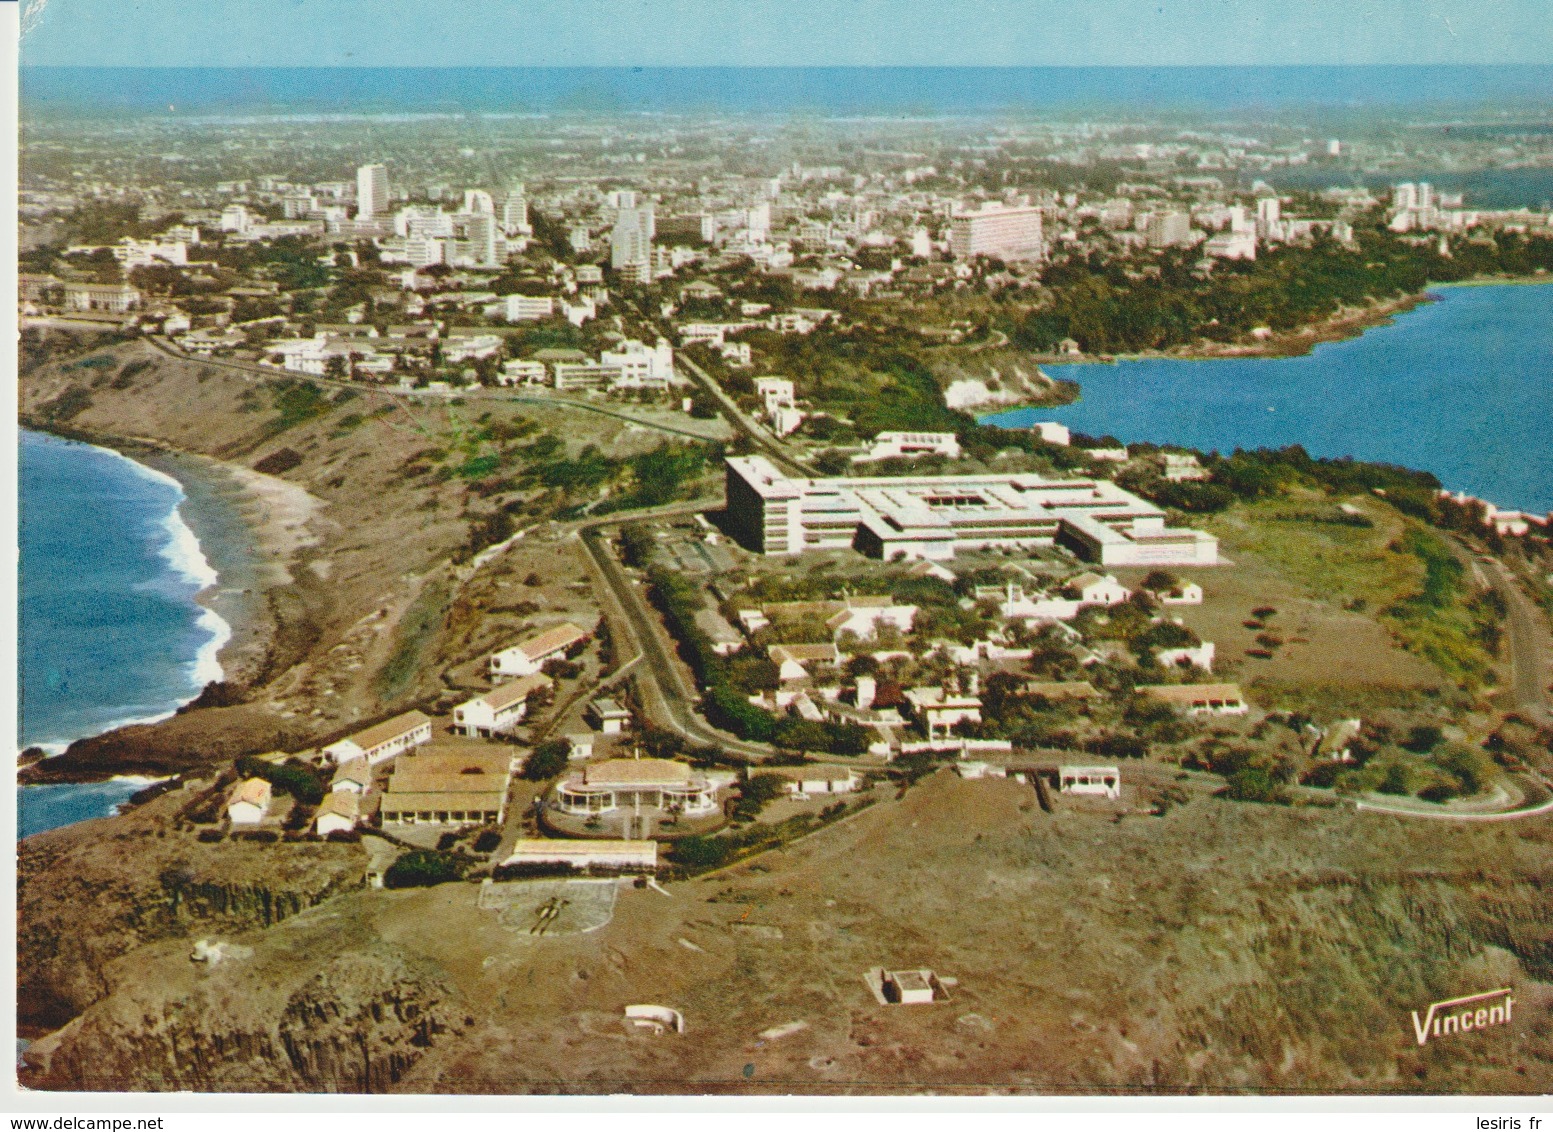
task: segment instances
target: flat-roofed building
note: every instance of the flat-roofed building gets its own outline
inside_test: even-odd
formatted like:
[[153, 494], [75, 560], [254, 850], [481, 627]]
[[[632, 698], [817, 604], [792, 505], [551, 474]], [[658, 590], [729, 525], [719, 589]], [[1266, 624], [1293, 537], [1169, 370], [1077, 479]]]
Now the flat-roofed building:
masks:
[[811, 549], [853, 548], [879, 559], [951, 559], [958, 550], [1064, 545], [1082, 557], [1106, 566], [1205, 565], [1217, 563], [1217, 538], [1201, 531], [1166, 528], [1164, 510], [1105, 479], [1050, 479], [1031, 474], [803, 478], [785, 475], [762, 455], [726, 459], [726, 507], [732, 530], [747, 547], [767, 555], [794, 554]]
[[878, 433], [871, 448], [866, 452], [851, 457], [854, 463], [869, 462], [887, 459], [910, 458], [927, 455], [937, 455], [956, 460], [961, 456], [961, 447], [956, 434], [951, 432], [919, 432], [889, 431]]
[[1120, 797], [1120, 770], [1114, 766], [1089, 766], [1061, 765], [1058, 770], [1059, 788], [1062, 793], [1102, 796], [1113, 800]]
[[676, 808], [689, 817], [713, 812], [717, 806], [717, 787], [708, 777], [696, 772], [687, 764], [661, 759], [643, 758], [639, 759], [611, 759], [585, 767], [582, 772], [563, 780], [556, 789], [556, 804], [563, 812], [575, 814], [607, 813], [622, 807]]
[[441, 825], [500, 823], [505, 818], [506, 796], [512, 773], [513, 755], [507, 752], [460, 745], [434, 747], [397, 761], [379, 810], [383, 826], [424, 824]]
[[612, 698], [604, 697], [591, 701], [586, 712], [604, 734], [618, 734], [630, 725], [631, 717], [629, 710]]
[[525, 718], [529, 695], [553, 685], [551, 679], [540, 671], [501, 685], [456, 707], [454, 711], [454, 727], [469, 737], [488, 737], [509, 731]]
[[418, 711], [411, 711], [370, 727], [361, 732], [323, 748], [323, 754], [338, 765], [359, 758], [374, 764], [428, 742], [432, 734], [432, 723], [429, 717]]
[[1249, 708], [1237, 683], [1213, 684], [1154, 685], [1140, 686], [1135, 691], [1169, 704], [1189, 714], [1238, 715], [1247, 713]]
[[577, 868], [638, 868], [652, 871], [657, 865], [657, 842], [650, 840], [608, 840], [604, 839], [566, 840], [548, 839], [520, 839], [514, 845], [512, 851], [502, 864], [508, 866], [561, 864]]
[[492, 655], [489, 661], [489, 668], [492, 676], [527, 676], [538, 672], [545, 661], [564, 657], [568, 650], [588, 639], [588, 632], [567, 621], [534, 634], [515, 645]]
[[99, 312], [115, 314], [127, 312], [141, 306], [141, 293], [137, 288], [124, 284], [99, 284], [68, 282], [63, 284], [64, 306], [67, 311], [84, 313]]
[[1024, 260], [1039, 259], [1043, 253], [1043, 219], [1041, 209], [1036, 206], [1010, 206], [988, 201], [975, 211], [957, 213], [950, 217], [950, 250], [956, 258], [968, 258], [980, 255], [1007, 260]]
[[908, 689], [903, 695], [913, 714], [921, 722], [930, 739], [938, 730], [946, 730], [963, 721], [981, 722], [981, 701], [979, 696], [947, 691], [938, 685]]

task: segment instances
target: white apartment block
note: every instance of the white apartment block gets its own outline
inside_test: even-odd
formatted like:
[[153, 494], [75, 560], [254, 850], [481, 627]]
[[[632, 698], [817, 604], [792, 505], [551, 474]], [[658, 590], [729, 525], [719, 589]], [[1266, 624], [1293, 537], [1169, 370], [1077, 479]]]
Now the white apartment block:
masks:
[[504, 296], [505, 312], [506, 321], [513, 322], [545, 319], [553, 316], [555, 312], [555, 298], [548, 296], [532, 296], [517, 294]]
[[388, 210], [389, 194], [387, 170], [383, 164], [366, 164], [357, 169], [357, 217], [363, 220], [371, 220], [386, 214]]
[[1043, 253], [1043, 224], [1041, 208], [1033, 206], [1008, 206], [988, 201], [976, 211], [953, 214], [950, 218], [950, 249], [958, 259], [982, 255], [1008, 260], [1039, 259]]
[[797, 554], [810, 549], [851, 547], [876, 558], [948, 560], [960, 549], [1063, 545], [1081, 557], [1105, 566], [1213, 565], [1218, 561], [1218, 539], [1202, 531], [1166, 528], [1164, 510], [1104, 479], [1048, 479], [1031, 474], [805, 478], [786, 476], [762, 455], [726, 459], [727, 512], [743, 544], [767, 555]]
[[161, 242], [155, 240], [143, 241], [132, 238], [125, 238], [111, 248], [114, 258], [120, 262], [126, 270], [157, 265], [187, 265], [187, 245], [181, 240], [172, 240]]
[[956, 434], [947, 432], [920, 432], [886, 431], [877, 434], [873, 446], [865, 453], [856, 455], [851, 459], [856, 463], [930, 455], [939, 455], [958, 460], [961, 454], [961, 448]]

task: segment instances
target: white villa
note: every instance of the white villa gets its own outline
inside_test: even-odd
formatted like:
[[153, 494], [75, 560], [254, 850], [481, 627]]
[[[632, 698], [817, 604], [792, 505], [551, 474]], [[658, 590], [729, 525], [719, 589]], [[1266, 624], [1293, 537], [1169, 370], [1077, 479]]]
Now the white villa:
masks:
[[938, 729], [946, 730], [963, 721], [981, 722], [981, 701], [979, 696], [950, 692], [939, 686], [909, 688], [903, 695], [914, 716], [921, 722], [930, 738]]
[[590, 634], [567, 621], [530, 636], [516, 645], [491, 655], [489, 662], [491, 676], [527, 676], [538, 672], [545, 661], [555, 658], [563, 658], [567, 651], [577, 644], [586, 640]]
[[472, 738], [493, 736], [510, 730], [526, 717], [528, 697], [531, 693], [551, 686], [552, 680], [540, 671], [499, 686], [456, 707], [453, 714], [455, 728]]
[[580, 773], [563, 780], [556, 788], [556, 804], [562, 812], [581, 815], [608, 813], [623, 807], [679, 808], [686, 816], [700, 816], [717, 809], [717, 786], [705, 776], [695, 772], [686, 764], [664, 759], [640, 759], [611, 759], [587, 766]]
[[432, 720], [419, 711], [411, 711], [368, 728], [361, 732], [323, 748], [323, 754], [337, 764], [342, 764], [354, 759], [363, 758], [370, 764], [375, 764], [429, 741], [432, 735]]

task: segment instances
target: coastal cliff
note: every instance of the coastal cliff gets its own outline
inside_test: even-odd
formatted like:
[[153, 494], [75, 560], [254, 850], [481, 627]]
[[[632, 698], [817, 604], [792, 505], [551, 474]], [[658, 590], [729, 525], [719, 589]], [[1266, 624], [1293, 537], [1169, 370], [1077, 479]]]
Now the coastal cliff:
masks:
[[283, 854], [264, 844], [228, 840], [213, 844], [196, 841], [179, 820], [194, 791], [174, 791], [115, 818], [82, 823], [28, 838], [18, 845], [17, 980], [19, 1026], [35, 1030], [56, 1028], [117, 989], [123, 976], [113, 961], [142, 946], [159, 940], [186, 940], [201, 933], [271, 926], [364, 883], [366, 856], [360, 845], [323, 842], [291, 844]]
[[[252, 563], [232, 641], [219, 657], [226, 675], [219, 695], [205, 697], [161, 723], [126, 727], [74, 743], [64, 754], [27, 767], [23, 781], [84, 781], [120, 774], [167, 775], [224, 763], [241, 754], [305, 746], [350, 729], [440, 690], [434, 669], [414, 665], [405, 679], [380, 679], [404, 643], [400, 621], [429, 590], [450, 597], [450, 565], [490, 506], [467, 496], [465, 482], [431, 474], [424, 454], [447, 440], [449, 409], [406, 405], [370, 390], [326, 390], [242, 369], [169, 356], [151, 343], [56, 333], [24, 341], [20, 412], [24, 425], [118, 449], [182, 478], [211, 481], [246, 515]], [[417, 631], [416, 650], [435, 656], [446, 629], [439, 618]], [[184, 510], [198, 534], [199, 517]]]

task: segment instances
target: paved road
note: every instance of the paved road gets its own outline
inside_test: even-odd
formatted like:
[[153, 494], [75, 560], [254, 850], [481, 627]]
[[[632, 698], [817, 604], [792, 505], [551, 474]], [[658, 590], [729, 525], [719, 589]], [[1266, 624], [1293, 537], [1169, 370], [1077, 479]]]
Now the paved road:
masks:
[[623, 520], [614, 516], [582, 527], [580, 534], [597, 590], [604, 603], [616, 643], [630, 643], [642, 659], [633, 670], [647, 716], [656, 723], [698, 744], [715, 744], [733, 753], [762, 762], [773, 753], [768, 746], [743, 741], [710, 726], [695, 710], [701, 697], [687, 681], [655, 612], [648, 607], [643, 588], [626, 573], [609, 547], [606, 532]]
[[808, 477], [818, 476], [818, 472], [790, 455], [771, 432], [748, 416], [707, 372], [681, 353], [676, 356], [677, 364], [682, 365], [695, 381], [717, 400], [727, 420], [780, 468], [792, 474]]
[[1483, 563], [1492, 586], [1504, 601], [1507, 612], [1507, 639], [1512, 671], [1512, 690], [1517, 710], [1542, 725], [1553, 724], [1553, 711], [1549, 710], [1550, 650], [1550, 635], [1543, 611], [1524, 593], [1512, 572], [1496, 558]]

